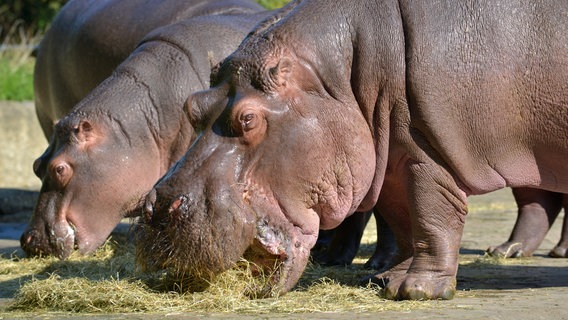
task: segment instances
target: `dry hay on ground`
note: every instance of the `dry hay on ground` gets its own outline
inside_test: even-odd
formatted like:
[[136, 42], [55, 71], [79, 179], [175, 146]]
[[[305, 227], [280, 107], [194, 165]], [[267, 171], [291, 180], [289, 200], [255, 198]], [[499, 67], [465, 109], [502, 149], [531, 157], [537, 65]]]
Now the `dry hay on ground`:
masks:
[[362, 269], [362, 264], [348, 267], [331, 267], [309, 266], [295, 290], [281, 297], [264, 299], [251, 299], [247, 293], [251, 287], [259, 285], [258, 280], [251, 277], [247, 265], [243, 263], [215, 279], [204, 292], [186, 293], [164, 289], [164, 283], [169, 283], [165, 274], [143, 274], [135, 271], [133, 246], [120, 245], [113, 241], [109, 241], [92, 256], [85, 257], [73, 256], [64, 262], [54, 258], [35, 258], [25, 259], [0, 257], [0, 282], [13, 287], [4, 289], [14, 291], [14, 301], [7, 308], [11, 315], [42, 312], [86, 313], [181, 313], [185, 312], [200, 313], [227, 313], [250, 314], [331, 312], [352, 312], [403, 311], [432, 307], [430, 302], [396, 302], [382, 299], [376, 286], [359, 287], [359, 279], [370, 271]]

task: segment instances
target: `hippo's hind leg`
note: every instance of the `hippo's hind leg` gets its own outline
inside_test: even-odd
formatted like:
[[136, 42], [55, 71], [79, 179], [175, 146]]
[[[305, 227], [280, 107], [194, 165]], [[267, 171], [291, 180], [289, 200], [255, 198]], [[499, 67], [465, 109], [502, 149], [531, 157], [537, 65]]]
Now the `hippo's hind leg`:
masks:
[[566, 216], [568, 213], [568, 194], [562, 194], [563, 202], [564, 214], [563, 225], [562, 229], [561, 238], [557, 245], [550, 251], [549, 256], [557, 258], [563, 258], [568, 257], [568, 217]]
[[311, 251], [311, 257], [314, 262], [327, 266], [342, 265], [350, 265], [358, 251], [365, 228], [370, 218], [371, 214], [374, 214], [377, 230], [377, 240], [374, 253], [365, 264], [366, 269], [382, 270], [391, 265], [397, 251], [396, 239], [393, 232], [377, 209], [373, 211], [364, 213], [359, 212], [352, 215], [343, 221], [337, 228], [330, 230], [320, 230], [318, 240], [315, 247]]
[[394, 264], [394, 259], [397, 253], [397, 245], [395, 236], [392, 230], [384, 218], [376, 208], [374, 211], [374, 216], [376, 221], [377, 235], [377, 241], [374, 253], [364, 265], [366, 269], [382, 270]]
[[[541, 243], [558, 215], [562, 207], [562, 194], [543, 190], [528, 188], [513, 188], [513, 194], [518, 207], [518, 214], [516, 222], [508, 241], [497, 246], [488, 248], [487, 251], [490, 255], [508, 258], [512, 257], [531, 256]], [[564, 246], [556, 246], [559, 254], [562, 250], [565, 253], [568, 243], [568, 237], [564, 242]]]

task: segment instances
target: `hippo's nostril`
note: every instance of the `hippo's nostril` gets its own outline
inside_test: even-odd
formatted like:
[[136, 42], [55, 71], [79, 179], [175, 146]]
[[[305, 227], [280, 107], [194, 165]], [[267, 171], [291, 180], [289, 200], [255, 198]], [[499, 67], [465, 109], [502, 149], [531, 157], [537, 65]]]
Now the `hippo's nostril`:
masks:
[[29, 247], [32, 243], [34, 240], [34, 233], [36, 233], [37, 232], [33, 229], [31, 229], [25, 230], [20, 239], [21, 246], [24, 247]]
[[29, 229], [24, 232], [20, 238], [20, 243], [21, 247], [25, 253], [29, 256], [37, 256], [42, 254], [48, 252], [47, 244], [42, 242], [39, 232], [35, 229]]
[[168, 211], [171, 221], [178, 222], [182, 219], [186, 217], [189, 209], [189, 200], [187, 196], [183, 195], [181, 195], [176, 198], [172, 203]]
[[23, 233], [20, 239], [20, 243], [22, 248], [25, 250], [25, 248], [29, 247], [29, 246], [33, 239], [30, 233], [24, 232], [26, 233]]
[[169, 210], [172, 212], [176, 210], [181, 206], [187, 201], [187, 197], [182, 195], [183, 196], [179, 196], [176, 200], [175, 199], [172, 203]]

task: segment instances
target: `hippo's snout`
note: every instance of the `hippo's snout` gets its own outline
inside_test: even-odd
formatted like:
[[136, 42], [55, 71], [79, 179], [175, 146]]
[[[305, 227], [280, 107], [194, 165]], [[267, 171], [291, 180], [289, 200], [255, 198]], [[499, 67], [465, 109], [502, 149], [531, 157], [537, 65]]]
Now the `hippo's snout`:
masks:
[[23, 249], [27, 256], [31, 257], [35, 256], [46, 255], [51, 254], [47, 239], [36, 229], [26, 229], [22, 235], [20, 239], [21, 248]]
[[20, 245], [28, 257], [41, 256], [54, 255], [61, 259], [67, 259], [76, 248], [75, 237], [75, 230], [69, 223], [65, 222], [55, 225], [46, 232], [42, 232], [38, 229], [34, 228], [29, 228], [25, 230], [20, 239]]

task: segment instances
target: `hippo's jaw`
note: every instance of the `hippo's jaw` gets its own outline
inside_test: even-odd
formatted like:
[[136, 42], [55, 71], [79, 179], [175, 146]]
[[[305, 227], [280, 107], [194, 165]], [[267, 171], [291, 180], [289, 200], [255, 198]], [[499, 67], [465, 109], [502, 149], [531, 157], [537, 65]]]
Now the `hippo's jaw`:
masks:
[[265, 286], [253, 294], [257, 297], [265, 297], [283, 294], [291, 290], [300, 278], [308, 262], [310, 251], [317, 239], [319, 218], [316, 212], [308, 208], [300, 201], [290, 201], [290, 199], [276, 199], [273, 192], [268, 189], [249, 184], [245, 190], [244, 202], [255, 214], [255, 238], [253, 243], [247, 250], [244, 256], [247, 260], [263, 268], [263, 273], [270, 276]]
[[145, 212], [140, 218], [134, 230], [136, 241], [136, 263], [144, 271], [167, 270], [175, 279], [183, 282], [182, 288], [189, 291], [202, 290], [204, 285], [217, 275], [233, 266], [242, 256], [249, 244], [253, 241], [254, 221], [236, 206], [232, 196], [226, 191], [222, 197], [223, 204], [209, 202], [192, 194], [187, 194], [170, 197], [163, 194], [167, 188], [160, 189], [160, 184], [147, 195], [144, 207]]
[[261, 219], [256, 224], [256, 234], [254, 243], [247, 250], [243, 257], [262, 269], [262, 274], [268, 277], [267, 281], [262, 288], [257, 288], [256, 292], [253, 292], [254, 296], [261, 298], [280, 295], [290, 291], [295, 285], [301, 276], [306, 266], [309, 259], [310, 250], [315, 243], [318, 235], [308, 234], [303, 234], [299, 229], [288, 222], [280, 224], [276, 221]]
[[160, 184], [148, 194], [146, 201], [146, 214], [142, 215], [135, 229], [137, 241], [137, 264], [145, 271], [166, 270], [175, 278], [183, 282], [183, 287], [190, 290], [201, 290], [203, 285], [219, 274], [235, 265], [243, 258], [251, 262], [253, 274], [264, 277], [266, 283], [250, 292], [253, 297], [273, 296], [287, 292], [297, 283], [308, 261], [310, 250], [317, 238], [317, 230], [309, 234], [304, 234], [300, 228], [289, 221], [276, 200], [241, 186], [223, 193], [224, 203], [215, 203], [215, 198], [204, 201], [194, 201], [195, 196], [190, 194], [177, 196], [170, 201], [160, 196]]
[[[132, 201], [130, 206], [126, 206], [119, 211], [115, 210], [113, 215], [108, 214], [112, 211], [103, 207], [99, 210], [80, 210], [64, 196], [53, 196], [52, 191], [40, 195], [41, 199], [36, 206], [32, 220], [20, 238], [21, 247], [28, 256], [55, 256], [61, 259], [66, 259], [74, 252], [84, 255], [91, 254], [104, 243], [109, 235], [125, 214], [125, 212], [140, 212], [130, 207], [139, 205], [140, 200]], [[98, 218], [105, 221], [95, 224], [88, 220], [83, 217], [101, 217], [101, 212], [107, 213], [106, 217]]]
[[66, 259], [75, 251], [83, 255], [89, 254], [93, 252], [105, 241], [106, 237], [93, 238], [88, 231], [81, 229], [80, 225], [71, 220], [59, 219], [54, 222], [35, 221], [40, 224], [31, 225], [25, 230], [20, 239], [21, 247], [28, 256], [55, 256], [61, 259]]

